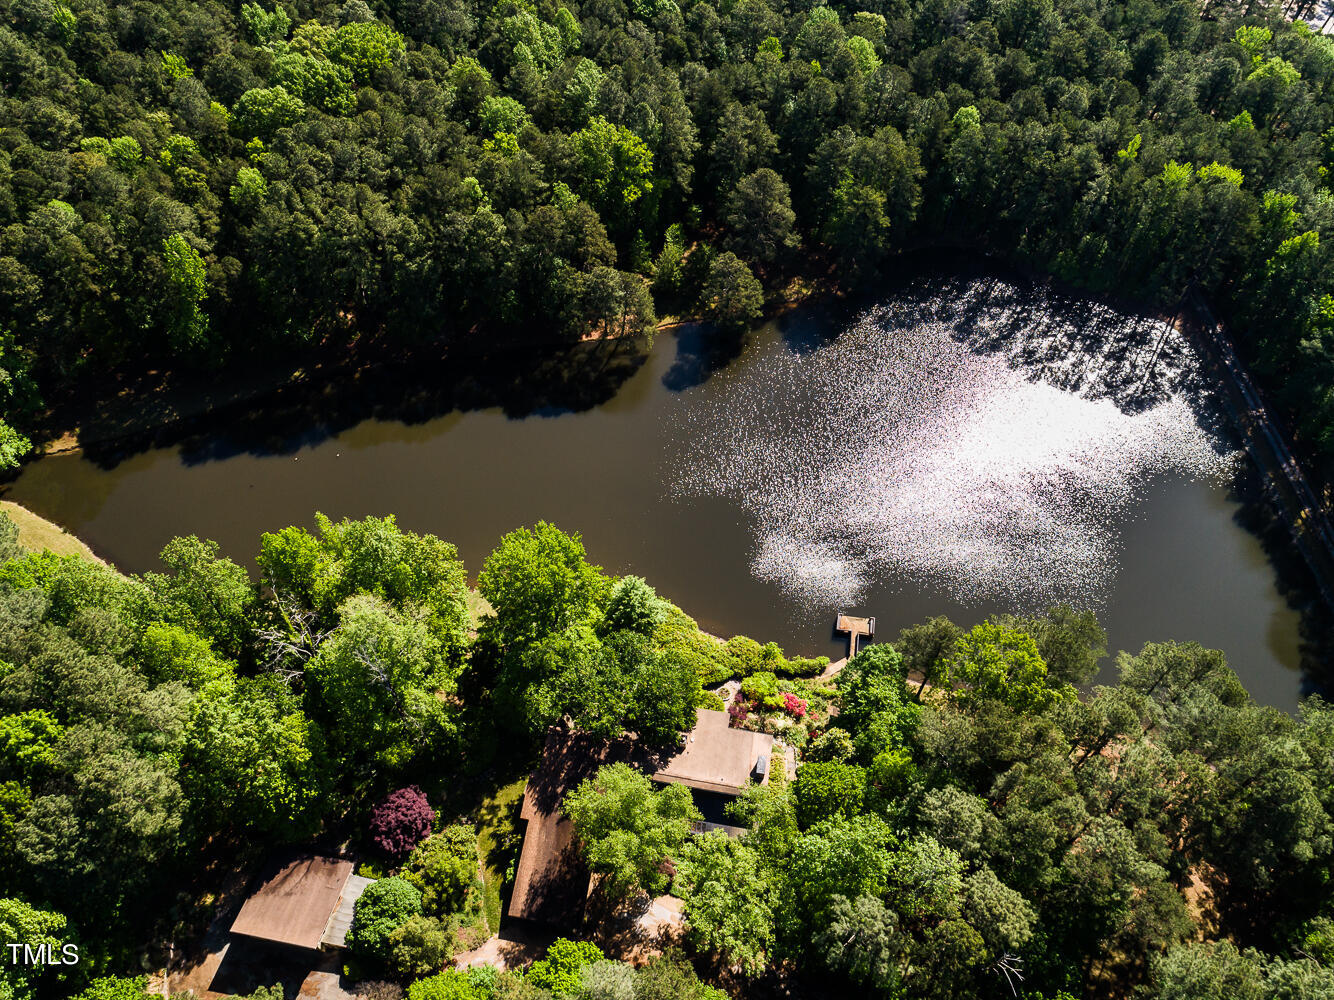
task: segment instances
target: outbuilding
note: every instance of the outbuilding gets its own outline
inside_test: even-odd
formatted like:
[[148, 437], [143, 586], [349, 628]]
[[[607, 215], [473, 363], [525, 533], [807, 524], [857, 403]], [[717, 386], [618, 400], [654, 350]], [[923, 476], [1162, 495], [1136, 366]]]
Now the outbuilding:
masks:
[[293, 860], [271, 863], [258, 888], [244, 903], [231, 926], [229, 933], [261, 941], [312, 950], [344, 947], [356, 900], [373, 880], [355, 875], [352, 862], [345, 859], [321, 856], [303, 856]]

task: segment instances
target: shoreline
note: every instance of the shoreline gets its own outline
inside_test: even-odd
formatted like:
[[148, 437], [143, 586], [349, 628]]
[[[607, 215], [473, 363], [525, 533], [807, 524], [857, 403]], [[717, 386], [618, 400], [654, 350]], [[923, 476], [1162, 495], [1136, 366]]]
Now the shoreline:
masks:
[[[414, 344], [386, 345], [373, 333], [337, 349], [317, 349], [303, 357], [254, 362], [214, 373], [154, 368], [135, 377], [112, 373], [91, 413], [80, 415], [58, 401], [48, 413], [49, 426], [33, 431], [34, 449], [6, 479], [10, 482], [27, 463], [51, 456], [86, 452], [91, 448], [130, 453], [152, 447], [205, 421], [225, 420], [228, 413], [276, 406], [284, 395], [318, 391], [371, 379], [400, 369], [416, 373], [424, 363], [451, 367], [506, 365], [516, 351], [528, 354], [534, 367], [563, 354], [640, 345], [638, 338], [596, 337], [570, 342], [533, 338], [494, 346], [436, 341]], [[906, 246], [895, 253], [886, 285], [928, 263], [923, 257], [937, 258], [935, 265], [954, 271], [1018, 278], [1061, 295], [1095, 301], [1123, 313], [1140, 315], [1174, 326], [1184, 317], [1137, 299], [1093, 292], [976, 244], [929, 241]], [[828, 262], [814, 255], [808, 267], [795, 270], [764, 307], [755, 325], [772, 322], [802, 307], [854, 303], [878, 293], [869, 289], [843, 287], [834, 280]], [[667, 314], [659, 319], [654, 332], [670, 333], [708, 321], [691, 315]], [[88, 425], [111, 410], [122, 411], [109, 421], [114, 427], [99, 430]]]
[[19, 527], [19, 544], [30, 552], [50, 551], [59, 556], [78, 555], [98, 564], [114, 568], [111, 563], [101, 557], [82, 539], [62, 527], [14, 501], [0, 499], [0, 511]]

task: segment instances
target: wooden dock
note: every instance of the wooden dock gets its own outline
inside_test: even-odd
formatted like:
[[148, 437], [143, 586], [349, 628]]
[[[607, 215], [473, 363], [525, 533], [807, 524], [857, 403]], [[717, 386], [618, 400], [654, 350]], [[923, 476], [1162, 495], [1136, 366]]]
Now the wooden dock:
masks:
[[836, 619], [835, 632], [846, 632], [848, 636], [848, 658], [855, 656], [859, 649], [859, 638], [864, 636], [869, 639], [875, 635], [876, 619], [873, 617], [856, 617], [839, 612]]

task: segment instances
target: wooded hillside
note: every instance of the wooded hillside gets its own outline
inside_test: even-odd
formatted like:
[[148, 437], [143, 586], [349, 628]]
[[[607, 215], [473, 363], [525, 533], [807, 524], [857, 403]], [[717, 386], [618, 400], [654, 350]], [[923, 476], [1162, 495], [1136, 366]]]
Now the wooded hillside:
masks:
[[[376, 331], [383, 349], [424, 338], [497, 341], [647, 331], [667, 309], [738, 324], [756, 315], [764, 293], [821, 254], [844, 286], [872, 283], [902, 247], [933, 241], [982, 246], [1025, 260], [1095, 290], [1134, 294], [1171, 307], [1192, 286], [1210, 295], [1326, 464], [1334, 453], [1334, 269], [1330, 269], [1333, 45], [1256, 4], [1090, 0], [878, 0], [830, 6], [748, 0], [537, 0], [400, 0], [243, 4], [187, 0], [0, 0], [0, 407], [22, 431], [49, 390], [120, 369], [255, 364]], [[25, 445], [11, 429], [0, 440], [0, 459], [12, 460]]]

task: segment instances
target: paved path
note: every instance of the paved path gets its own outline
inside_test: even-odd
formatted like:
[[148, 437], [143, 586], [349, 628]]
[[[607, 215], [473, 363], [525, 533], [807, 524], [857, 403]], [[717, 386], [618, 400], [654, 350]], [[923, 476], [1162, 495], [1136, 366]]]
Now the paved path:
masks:
[[521, 968], [540, 958], [557, 936], [556, 932], [523, 925], [513, 925], [492, 936], [475, 950], [458, 955], [455, 967], [461, 969], [485, 965], [493, 965], [500, 969]]

